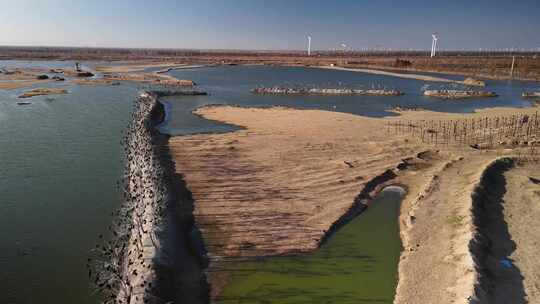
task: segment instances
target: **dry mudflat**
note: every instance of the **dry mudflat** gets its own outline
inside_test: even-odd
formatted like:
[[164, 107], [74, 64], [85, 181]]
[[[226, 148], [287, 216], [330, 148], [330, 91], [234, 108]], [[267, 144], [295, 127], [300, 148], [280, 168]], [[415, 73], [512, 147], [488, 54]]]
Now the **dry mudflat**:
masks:
[[45, 83], [51, 81], [50, 79], [38, 79], [37, 77], [42, 74], [46, 74], [47, 70], [41, 69], [15, 69], [13, 70], [1, 70], [0, 77], [0, 89], [5, 90], [9, 90], [28, 87], [38, 84]]
[[[186, 80], [178, 79], [164, 72], [169, 71], [169, 70], [192, 67], [185, 64], [179, 64], [163, 62], [156, 62], [152, 63], [143, 63], [135, 64], [131, 63], [119, 65], [101, 66], [96, 67], [95, 71], [102, 73], [100, 77], [89, 79], [75, 79], [74, 83], [81, 85], [115, 85], [124, 81], [158, 85], [175, 86], [193, 86], [194, 82], [190, 80]], [[162, 69], [155, 72], [144, 72], [148, 68], [160, 68]]]
[[378, 69], [356, 68], [352, 68], [333, 66], [318, 66], [318, 68], [336, 70], [356, 72], [367, 73], [372, 74], [389, 76], [402, 78], [409, 79], [413, 79], [431, 82], [438, 82], [453, 83], [469, 85], [482, 86], [481, 82], [467, 79], [462, 81], [458, 80], [454, 80], [446, 78], [419, 74], [405, 73], [392, 72]]
[[68, 91], [64, 89], [54, 88], [37, 88], [25, 92], [18, 97], [21, 98], [29, 98], [37, 96], [46, 95], [51, 95], [66, 94], [69, 92]]
[[468, 147], [438, 147], [421, 142], [420, 138], [393, 134], [387, 127], [388, 122], [404, 119], [411, 121], [429, 119], [446, 119], [492, 117], [505, 114], [534, 113], [537, 109], [487, 109], [471, 114], [451, 114], [421, 111], [406, 111], [399, 117], [377, 119], [348, 114], [316, 110], [301, 110], [279, 107], [265, 109], [220, 106], [197, 109], [196, 113], [206, 118], [242, 126], [241, 130], [232, 133], [191, 135], [171, 138], [169, 143], [177, 172], [183, 175], [195, 203], [194, 217], [201, 231], [210, 256], [209, 278], [212, 293], [215, 297], [226, 282], [226, 274], [216, 270], [220, 261], [248, 256], [271, 255], [315, 250], [334, 223], [345, 220], [344, 215], [352, 215], [359, 203], [367, 203], [370, 197], [385, 185], [400, 184], [409, 190], [401, 208], [400, 225], [404, 249], [399, 266], [399, 279], [395, 303], [468, 303], [474, 299], [479, 270], [468, 247], [475, 235], [471, 196], [485, 169], [492, 161], [503, 155], [515, 153], [512, 149], [479, 150]]

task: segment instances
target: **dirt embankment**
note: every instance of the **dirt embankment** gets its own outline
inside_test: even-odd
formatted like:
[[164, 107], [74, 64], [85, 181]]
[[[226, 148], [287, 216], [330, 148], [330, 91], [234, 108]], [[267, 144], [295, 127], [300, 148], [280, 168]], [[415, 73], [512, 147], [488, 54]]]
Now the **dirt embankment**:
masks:
[[407, 177], [403, 182], [412, 186], [401, 207], [400, 230], [404, 249], [399, 264], [399, 279], [394, 303], [467, 303], [467, 299], [473, 294], [474, 276], [474, 264], [467, 245], [472, 237], [472, 216], [470, 212], [470, 195], [473, 186], [478, 178], [480, 169], [486, 161], [483, 155], [469, 155], [460, 151], [453, 152], [425, 153], [418, 157], [425, 159], [438, 160], [435, 167], [422, 169], [420, 174], [425, 176], [423, 183], [413, 182]]
[[506, 182], [503, 174], [513, 166], [513, 160], [509, 158], [502, 158], [496, 160], [487, 166], [472, 194], [473, 204], [474, 221], [476, 228], [475, 236], [471, 243], [470, 247], [475, 259], [476, 269], [478, 277], [475, 288], [475, 296], [470, 303], [523, 303], [524, 296], [521, 275], [518, 269], [514, 267], [506, 268], [503, 261], [515, 250], [515, 244], [511, 239], [504, 217], [502, 199], [506, 191]]
[[537, 257], [540, 243], [540, 203], [540, 164], [537, 162], [517, 162], [517, 165], [504, 173], [506, 184], [506, 192], [503, 197], [504, 205], [504, 218], [507, 223], [509, 232], [516, 245], [516, 249], [509, 258], [520, 271], [523, 277], [523, 282], [525, 293], [525, 301], [529, 303], [540, 303], [540, 261]]
[[539, 239], [536, 232], [540, 227], [539, 219], [540, 209], [537, 205], [540, 198], [540, 186], [534, 182], [535, 178], [530, 175], [537, 172], [538, 164], [518, 161], [512, 158], [499, 158], [490, 164], [484, 172], [480, 181], [473, 194], [473, 208], [477, 230], [474, 242], [471, 242], [471, 250], [474, 254], [478, 276], [477, 284], [475, 288], [476, 296], [470, 303], [537, 303], [540, 297], [538, 282], [540, 263], [536, 258]]

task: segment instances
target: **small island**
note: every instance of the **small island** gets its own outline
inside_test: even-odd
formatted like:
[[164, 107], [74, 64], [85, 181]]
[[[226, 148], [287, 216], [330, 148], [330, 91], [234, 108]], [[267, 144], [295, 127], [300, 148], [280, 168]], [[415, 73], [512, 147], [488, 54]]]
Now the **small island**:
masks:
[[36, 88], [23, 93], [23, 94], [18, 97], [21, 98], [30, 98], [35, 96], [48, 95], [53, 95], [64, 94], [68, 93], [68, 91], [64, 89], [52, 88]]

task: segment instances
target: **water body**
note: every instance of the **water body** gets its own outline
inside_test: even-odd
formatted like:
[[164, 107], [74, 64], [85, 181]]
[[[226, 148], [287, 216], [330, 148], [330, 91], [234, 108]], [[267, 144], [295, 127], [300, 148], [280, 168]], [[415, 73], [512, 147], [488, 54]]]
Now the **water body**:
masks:
[[375, 198], [368, 209], [339, 230], [319, 249], [311, 253], [295, 256], [273, 257], [258, 261], [241, 263], [233, 266], [231, 282], [224, 291], [219, 303], [342, 303], [392, 303], [397, 282], [397, 269], [401, 247], [398, 222], [399, 206], [404, 194], [403, 188], [388, 187]]
[[[73, 86], [66, 82], [53, 82], [45, 86], [68, 89], [69, 95], [41, 96], [30, 98], [31, 105], [19, 106], [17, 96], [28, 89], [0, 90], [0, 303], [99, 303], [99, 296], [92, 292], [85, 265], [99, 234], [105, 233], [112, 219], [110, 214], [121, 202], [115, 184], [122, 171], [121, 132], [127, 124], [138, 86], [125, 84], [118, 86]], [[489, 88], [505, 96], [500, 98], [449, 103], [423, 98], [418, 92], [425, 82], [359, 73], [298, 68], [244, 67], [238, 66], [170, 71], [179, 78], [192, 79], [201, 84], [200, 89], [208, 91], [211, 96], [168, 98], [169, 117], [162, 130], [171, 134], [190, 134], [202, 132], [223, 132], [235, 129], [231, 126], [206, 120], [191, 114], [192, 110], [202, 105], [214, 103], [237, 104], [248, 106], [286, 105], [304, 108], [314, 108], [375, 116], [388, 115], [387, 108], [395, 104], [411, 104], [444, 111], [469, 111], [479, 107], [496, 105], [527, 106], [529, 102], [519, 99], [522, 89], [537, 88], [537, 84], [517, 82], [488, 82]], [[248, 91], [258, 85], [292, 85], [296, 84], [337, 86], [368, 87], [374, 84], [400, 89], [409, 94], [398, 98], [359, 96], [328, 97], [255, 96]], [[56, 68], [73, 67], [74, 63], [69, 61], [0, 61], [0, 67], [33, 67]], [[377, 252], [365, 252], [364, 269], [368, 269]], [[384, 228], [376, 221], [368, 229], [372, 232]], [[332, 266], [333, 261], [327, 260], [321, 268]], [[399, 246], [399, 239], [394, 239], [392, 246]], [[90, 67], [99, 63], [84, 63]]]
[[[4, 91], [0, 89], [0, 303], [98, 303], [98, 296], [92, 292], [85, 265], [91, 249], [97, 243], [99, 234], [105, 233], [112, 219], [110, 214], [118, 206], [121, 197], [116, 188], [116, 182], [122, 172], [121, 132], [127, 124], [137, 87], [125, 85], [113, 87], [73, 86], [66, 83], [54, 83], [50, 85], [66, 88], [71, 93], [64, 95], [40, 96], [27, 99], [31, 105], [18, 106], [16, 96], [25, 89]], [[0, 65], [44, 66], [65, 67], [65, 62], [1, 62]]]
[[[405, 106], [416, 106], [435, 111], [464, 113], [483, 108], [500, 106], [523, 107], [531, 106], [530, 101], [521, 98], [521, 92], [539, 90], [540, 84], [533, 82], [507, 81], [487, 81], [486, 90], [498, 92], [499, 97], [450, 101], [424, 97], [421, 92], [423, 88], [437, 89], [442, 88], [460, 88], [459, 85], [431, 82], [355, 72], [296, 67], [242, 66], [221, 66], [178, 70], [174, 70], [168, 73], [180, 79], [190, 79], [199, 84], [198, 89], [208, 92], [210, 96], [187, 96], [166, 98], [172, 118], [164, 130], [173, 135], [191, 134], [203, 132], [223, 132], [235, 129], [229, 126], [209, 121], [190, 114], [193, 110], [201, 106], [211, 104], [224, 104], [246, 106], [259, 106], [282, 105], [300, 108], [321, 109], [376, 117], [397, 115], [387, 111], [396, 105]], [[405, 95], [392, 97], [382, 96], [292, 96], [254, 95], [249, 91], [258, 86], [309, 86], [363, 88], [380, 87], [393, 88], [405, 92]], [[440, 77], [464, 79], [464, 77], [436, 74]]]

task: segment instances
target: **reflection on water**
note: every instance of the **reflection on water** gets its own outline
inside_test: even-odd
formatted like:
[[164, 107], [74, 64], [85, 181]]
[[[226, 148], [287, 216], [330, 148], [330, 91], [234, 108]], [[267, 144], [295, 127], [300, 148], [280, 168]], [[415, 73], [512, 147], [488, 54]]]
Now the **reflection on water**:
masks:
[[[16, 96], [21, 90], [0, 91], [0, 303], [98, 303], [97, 295], [93, 294], [85, 266], [90, 250], [97, 241], [97, 235], [106, 232], [111, 220], [110, 213], [118, 206], [120, 197], [115, 186], [122, 169], [122, 156], [120, 144], [121, 133], [128, 121], [131, 108], [137, 89], [128, 85], [114, 87], [72, 86], [67, 83], [53, 83], [67, 88], [70, 93], [65, 95], [35, 97], [30, 99], [31, 105], [18, 106]], [[40, 63], [44, 66], [64, 66], [54, 63]]]
[[296, 256], [267, 258], [261, 261], [241, 263], [223, 267], [228, 270], [232, 270], [232, 279], [219, 301], [221, 303], [392, 303], [397, 282], [397, 268], [401, 246], [398, 221], [399, 206], [404, 193], [402, 189], [394, 187], [385, 190], [378, 195], [366, 211], [336, 232], [320, 249], [311, 253]]

